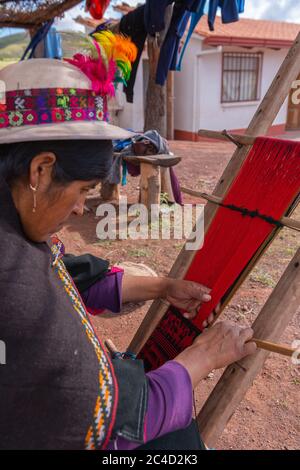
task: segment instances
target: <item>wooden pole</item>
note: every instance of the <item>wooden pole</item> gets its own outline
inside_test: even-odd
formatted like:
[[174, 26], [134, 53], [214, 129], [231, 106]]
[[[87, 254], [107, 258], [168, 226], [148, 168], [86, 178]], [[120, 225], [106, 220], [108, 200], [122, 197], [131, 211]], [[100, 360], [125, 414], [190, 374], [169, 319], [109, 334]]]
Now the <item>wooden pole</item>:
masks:
[[[224, 141], [230, 142], [229, 138], [228, 137], [225, 132], [214, 131], [203, 129], [199, 129], [198, 134], [199, 136], [211, 139], [223, 140]], [[244, 145], [251, 145], [255, 142], [255, 138], [254, 136], [246, 135], [234, 134], [228, 133], [231, 137], [235, 139], [239, 144]]]
[[264, 350], [280, 354], [286, 356], [291, 357], [298, 351], [286, 345], [276, 343], [268, 341], [252, 338], [251, 341], [256, 343], [257, 347]]
[[119, 202], [120, 198], [120, 188], [118, 184], [112, 184], [108, 182], [104, 181], [101, 184], [100, 196], [101, 196], [102, 201], [114, 201]]
[[[269, 353], [261, 350], [256, 353], [241, 360], [238, 364], [234, 363], [227, 368], [204, 405], [198, 417], [198, 422], [201, 435], [205, 442], [210, 446], [214, 446], [219, 438], [238, 405], [244, 397], [247, 391], [251, 386], [255, 378], [260, 371]], [[254, 333], [255, 337], [259, 339], [265, 339], [276, 342], [280, 337], [298, 309], [300, 304], [300, 248], [299, 248], [255, 321], [253, 325]]]
[[[246, 131], [246, 135], [255, 136], [266, 134], [269, 128], [272, 124], [290, 90], [292, 83], [299, 74], [300, 70], [300, 33], [299, 33], [277, 73], [274, 79], [260, 105], [256, 111]], [[138, 353], [165, 314], [168, 308], [166, 304], [159, 300], [155, 300], [152, 304], [129, 346], [129, 350]], [[250, 146], [244, 146], [241, 148], [237, 148], [222, 175], [213, 193], [216, 196], [223, 198], [226, 194], [244, 162], [247, 156]], [[184, 246], [171, 269], [169, 276], [175, 278], [183, 278], [189, 267], [192, 261], [196, 251], [186, 250]], [[247, 275], [253, 267], [278, 230], [274, 230], [269, 238], [253, 258], [246, 268], [244, 273], [235, 284], [230, 294], [232, 296]], [[204, 211], [204, 231], [206, 233], [217, 211], [217, 206], [214, 204], [207, 204]], [[225, 301], [222, 306], [226, 305]]]
[[173, 140], [174, 138], [174, 72], [170, 71], [167, 78], [167, 139], [169, 140]]
[[161, 185], [160, 166], [154, 166], [150, 164], [146, 163], [141, 163], [140, 167], [141, 169], [140, 187], [141, 195], [141, 203], [145, 205], [148, 209], [149, 213], [149, 218], [151, 213], [151, 205], [154, 204], [160, 205], [160, 199]]
[[[181, 191], [184, 193], [195, 196], [196, 197], [202, 198], [210, 202], [212, 202], [216, 204], [221, 204], [223, 200], [222, 198], [215, 196], [202, 192], [183, 187], [181, 187]], [[283, 217], [279, 220], [283, 225], [291, 229], [298, 231], [300, 231], [300, 221], [287, 217]]]

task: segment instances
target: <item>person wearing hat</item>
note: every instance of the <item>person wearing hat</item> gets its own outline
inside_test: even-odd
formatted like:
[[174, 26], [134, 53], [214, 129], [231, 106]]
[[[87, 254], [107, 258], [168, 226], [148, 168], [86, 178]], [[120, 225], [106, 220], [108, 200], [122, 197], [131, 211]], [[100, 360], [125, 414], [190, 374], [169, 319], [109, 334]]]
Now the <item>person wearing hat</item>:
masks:
[[[142, 361], [111, 359], [91, 325], [84, 303], [62, 260], [59, 242], [50, 244], [51, 236], [61, 228], [71, 214], [81, 215], [88, 190], [108, 175], [112, 159], [112, 140], [127, 138], [130, 133], [107, 123], [107, 97], [112, 94], [113, 81], [119, 73], [111, 56], [105, 62], [100, 56], [99, 47], [95, 45], [98, 55], [89, 56], [77, 55], [70, 63], [53, 59], [32, 59], [8, 66], [0, 71], [1, 84], [5, 86], [5, 99], [0, 111], [0, 293], [1, 297], [0, 320], [0, 338], [6, 346], [6, 364], [1, 364], [0, 387], [0, 449], [133, 449], [156, 442], [173, 433], [189, 429], [192, 417], [192, 389], [213, 369], [223, 367], [255, 351], [255, 343], [249, 342], [254, 332], [223, 322], [218, 323], [199, 336], [193, 345], [155, 371], [145, 374]], [[205, 292], [205, 288], [198, 299], [189, 299], [199, 303]], [[190, 283], [181, 282], [183, 292]]]

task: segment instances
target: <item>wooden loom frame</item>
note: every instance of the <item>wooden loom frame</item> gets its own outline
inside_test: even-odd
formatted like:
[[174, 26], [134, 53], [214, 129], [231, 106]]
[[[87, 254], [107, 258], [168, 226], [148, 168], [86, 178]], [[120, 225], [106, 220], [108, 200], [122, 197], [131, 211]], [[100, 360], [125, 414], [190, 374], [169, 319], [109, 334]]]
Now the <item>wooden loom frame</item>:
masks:
[[[273, 122], [290, 91], [293, 82], [298, 76], [300, 72], [300, 32], [295, 40], [262, 101], [255, 113], [247, 129], [244, 139], [244, 143], [236, 149], [213, 192], [213, 196], [223, 199], [245, 160], [251, 147], [252, 138], [266, 134]], [[209, 446], [214, 446], [235, 410], [251, 385], [255, 377], [259, 373], [268, 354], [265, 350], [229, 366], [225, 371], [202, 408], [197, 418], [202, 437]], [[253, 324], [255, 337], [272, 341], [277, 341], [295, 313], [300, 303], [300, 247]], [[129, 346], [128, 350], [133, 352], [138, 353], [167, 311], [169, 306], [165, 301], [155, 300], [152, 304]], [[221, 308], [225, 307], [280, 230], [275, 227], [271, 234], [255, 254], [234, 284]], [[184, 278], [196, 251], [187, 251], [184, 246], [170, 271], [169, 276], [175, 278]], [[204, 210], [204, 230], [206, 234], [218, 209], [217, 205], [208, 201]], [[289, 216], [298, 204], [298, 198], [290, 208], [285, 215]], [[252, 137], [247, 142], [247, 135]]]

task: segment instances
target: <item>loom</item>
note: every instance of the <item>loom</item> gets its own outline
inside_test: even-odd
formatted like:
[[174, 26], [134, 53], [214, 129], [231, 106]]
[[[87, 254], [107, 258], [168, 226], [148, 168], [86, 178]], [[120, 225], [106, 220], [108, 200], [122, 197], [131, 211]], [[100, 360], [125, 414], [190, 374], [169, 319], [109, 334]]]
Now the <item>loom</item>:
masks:
[[202, 305], [197, 315], [193, 321], [186, 320], [177, 309], [171, 306], [141, 350], [138, 357], [143, 359], [147, 370], [154, 369], [171, 359], [192, 343], [197, 335], [201, 333], [201, 325], [220, 303], [224, 305], [233, 285], [237, 282], [247, 265], [275, 229], [284, 225], [281, 220], [294, 204], [300, 192], [300, 142], [263, 137], [258, 137], [255, 141], [241, 169], [219, 207], [206, 235], [202, 249], [196, 252], [184, 278], [210, 287], [212, 299], [209, 303]]

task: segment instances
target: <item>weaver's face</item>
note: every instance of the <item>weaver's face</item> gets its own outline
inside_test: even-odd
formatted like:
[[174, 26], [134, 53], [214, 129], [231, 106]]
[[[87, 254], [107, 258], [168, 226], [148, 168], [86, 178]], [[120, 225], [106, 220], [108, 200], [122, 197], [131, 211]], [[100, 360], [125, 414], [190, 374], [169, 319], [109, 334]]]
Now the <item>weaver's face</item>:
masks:
[[41, 191], [37, 193], [37, 206], [35, 214], [29, 208], [22, 220], [23, 228], [28, 238], [36, 242], [40, 242], [47, 241], [52, 234], [60, 230], [67, 221], [71, 214], [79, 215], [83, 215], [84, 205], [88, 191], [99, 182], [95, 180], [91, 182], [73, 181], [66, 186], [59, 188], [55, 187], [43, 193]]
[[[24, 232], [28, 239], [35, 242], [44, 242], [48, 240], [52, 234], [60, 230], [71, 214], [82, 215], [87, 194], [89, 190], [99, 183], [98, 179], [87, 181], [74, 181], [64, 184], [55, 182], [53, 177], [54, 171], [55, 155], [48, 153], [36, 157], [32, 160], [29, 172], [29, 178], [24, 178], [12, 187], [12, 194], [16, 208], [18, 212]], [[36, 191], [32, 191], [32, 187], [36, 187]], [[36, 205], [35, 211], [32, 209]]]

